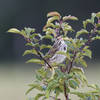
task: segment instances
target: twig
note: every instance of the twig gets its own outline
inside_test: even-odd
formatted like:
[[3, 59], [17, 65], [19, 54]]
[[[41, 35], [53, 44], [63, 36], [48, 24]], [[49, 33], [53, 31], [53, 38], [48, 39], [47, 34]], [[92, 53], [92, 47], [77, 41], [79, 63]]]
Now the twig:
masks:
[[[73, 66], [74, 61], [76, 57], [76, 54], [79, 52], [75, 51], [74, 50], [74, 55], [71, 61], [70, 60], [70, 65], [67, 70], [68, 74], [69, 74]], [[80, 48], [81, 52], [83, 48], [87, 45], [90, 45], [88, 44], [92, 41], [91, 40], [92, 35], [90, 35], [88, 41]], [[66, 92], [66, 85], [64, 81], [64, 93], [66, 100], [69, 100], [68, 95]], [[66, 67], [67, 67], [67, 66], [66, 65]]]
[[[71, 62], [70, 61], [70, 66], [68, 70], [68, 72], [69, 74], [73, 66], [74, 61], [78, 52], [76, 51], [74, 51], [74, 55]], [[91, 41], [92, 33], [89, 37], [88, 41], [80, 48], [80, 51], [82, 51], [85, 46], [89, 45], [89, 44]]]
[[70, 66], [68, 70], [68, 74], [69, 74], [73, 66], [73, 65], [77, 52], [75, 50], [74, 55], [72, 61], [70, 62]]
[[[49, 68], [53, 68], [51, 66], [45, 59], [41, 54], [36, 47], [33, 47], [33, 49], [35, 49], [40, 58], [47, 64]], [[28, 38], [29, 39], [25, 39], [28, 43], [32, 43], [32, 41]]]
[[[90, 44], [91, 41], [92, 43], [91, 37], [92, 39], [92, 35], [96, 32], [96, 28], [97, 28], [95, 24], [94, 27], [93, 32], [89, 35], [88, 40], [80, 49], [79, 47], [80, 51], [82, 51], [84, 47]], [[73, 68], [73, 63], [75, 59], [76, 55], [78, 52], [74, 52], [74, 55], [72, 61], [70, 62], [70, 66], [68, 70], [68, 73], [70, 73], [72, 66]]]
[[39, 56], [40, 56], [41, 59], [45, 61], [44, 62], [50, 67], [48, 68], [53, 68], [51, 66], [45, 59], [41, 54], [36, 48], [34, 48]]
[[66, 83], [64, 81], [64, 91], [65, 99], [68, 100], [69, 100], [68, 93], [66, 91]]
[[[69, 98], [68, 94], [66, 90], [67, 88], [66, 89], [66, 84], [65, 81], [63, 86], [64, 88], [64, 95], [66, 100], [69, 100]], [[61, 23], [62, 25], [62, 20], [59, 21], [60, 25], [59, 31], [58, 29], [57, 31], [57, 35], [60, 35], [60, 32], [59, 34], [60, 30], [61, 28], [62, 30]], [[60, 69], [64, 74], [66, 72], [67, 68], [68, 67], [64, 68], [60, 67]]]

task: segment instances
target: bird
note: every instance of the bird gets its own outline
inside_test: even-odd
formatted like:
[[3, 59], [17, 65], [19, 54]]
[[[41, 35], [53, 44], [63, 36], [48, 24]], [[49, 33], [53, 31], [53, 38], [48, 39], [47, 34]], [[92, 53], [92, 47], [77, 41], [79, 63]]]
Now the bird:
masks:
[[46, 67], [44, 68], [48, 68], [48, 64], [52, 66], [53, 63], [57, 63], [55, 64], [57, 65], [61, 63], [65, 60], [66, 56], [66, 55], [58, 53], [56, 52], [62, 52], [66, 53], [67, 51], [67, 44], [66, 44], [61, 36], [60, 36], [56, 38], [54, 43], [52, 47], [51, 49], [50, 47], [50, 49], [47, 53], [46, 55], [50, 55], [46, 58], [46, 61], [49, 63], [45, 65]]

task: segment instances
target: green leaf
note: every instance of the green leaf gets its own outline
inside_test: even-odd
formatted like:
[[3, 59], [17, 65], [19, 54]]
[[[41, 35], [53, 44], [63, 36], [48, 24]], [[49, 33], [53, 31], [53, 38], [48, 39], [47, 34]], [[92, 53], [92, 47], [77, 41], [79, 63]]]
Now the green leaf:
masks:
[[12, 28], [7, 31], [9, 32], [19, 34], [25, 37], [25, 38], [29, 38], [31, 32], [34, 32], [36, 30], [33, 28], [24, 28], [24, 30], [19, 31], [19, 30], [15, 28]]
[[21, 31], [19, 31], [19, 30], [15, 28], [12, 28], [8, 30], [8, 32], [13, 33], [21, 34], [22, 36]]
[[74, 16], [68, 15], [70, 16], [65, 16], [63, 17], [63, 21], [72, 20], [78, 20], [78, 18]]
[[75, 89], [80, 86], [78, 84], [75, 80], [70, 79], [72, 80], [69, 80], [69, 84], [71, 88]]
[[100, 27], [100, 23], [97, 23], [96, 26], [97, 28]]
[[50, 91], [52, 90], [46, 90], [46, 95], [45, 93], [46, 98], [49, 98], [50, 94]]
[[95, 89], [96, 89], [96, 84], [90, 84], [87, 86]]
[[50, 17], [47, 22], [48, 23], [52, 23], [53, 21], [60, 20], [59, 16], [52, 16], [54, 17]]
[[75, 75], [74, 76], [79, 80], [80, 80], [82, 88], [83, 87], [88, 84], [88, 82], [85, 75], [83, 74], [85, 73], [78, 72], [74, 72]]
[[73, 78], [79, 85], [81, 84], [81, 80], [79, 78], [79, 76], [78, 78], [75, 74]]
[[92, 24], [94, 24], [94, 20], [96, 16], [95, 12], [94, 14], [93, 12], [91, 15], [91, 20]]
[[27, 63], [33, 63], [42, 64], [43, 66], [44, 62], [45, 61], [38, 59], [31, 59], [26, 62]]
[[71, 88], [67, 87], [66, 88], [67, 93], [70, 93], [70, 89]]
[[29, 88], [25, 94], [26, 94], [26, 95], [32, 91], [35, 87], [30, 87], [32, 88]]
[[32, 43], [26, 43], [25, 46], [34, 46], [34, 44]]
[[78, 92], [71, 92], [71, 94], [77, 95], [79, 97], [84, 99], [85, 95], [84, 93]]
[[61, 64], [63, 63], [59, 64], [60, 67], [65, 67], [65, 64]]
[[52, 80], [54, 81], [49, 82], [46, 90], [46, 95], [45, 93], [46, 98], [49, 98], [50, 94], [50, 92], [54, 90], [55, 88], [59, 86], [58, 81], [56, 80]]
[[99, 40], [100, 40], [100, 36], [96, 35], [98, 36], [92, 38], [93, 41], [98, 39]]
[[40, 50], [47, 48], [51, 48], [53, 46], [49, 45], [44, 45], [44, 44], [40, 46]]
[[[85, 76], [82, 68], [78, 68], [77, 71], [75, 67], [75, 70], [72, 70], [71, 73], [73, 73], [73, 79], [80, 85], [82, 86], [80, 87], [83, 87], [87, 85], [88, 84], [87, 80]], [[78, 71], [78, 69], [79, 69], [79, 70]]]
[[32, 33], [34, 34], [30, 35], [30, 38], [33, 39], [36, 37], [42, 38], [42, 36], [38, 33]]
[[55, 28], [60, 28], [60, 23], [56, 22], [55, 25], [54, 29]]
[[71, 60], [71, 58], [69, 53], [68, 51], [66, 55], [69, 60]]
[[29, 36], [27, 36], [27, 33], [26, 35], [25, 30], [21, 30], [21, 33], [25, 38], [29, 38]]
[[28, 46], [32, 46], [32, 48], [36, 47], [36, 48], [40, 47], [39, 43], [35, 43], [35, 44], [31, 42], [32, 43], [27, 43], [24, 45]]
[[65, 22], [61, 24], [61, 26], [65, 34], [67, 33], [65, 32], [72, 31], [73, 31], [72, 27], [69, 25], [67, 25], [69, 24]]
[[80, 64], [84, 66], [82, 67], [87, 67], [87, 65], [84, 59], [83, 61], [83, 58], [80, 58]]
[[50, 28], [45, 28], [47, 29], [42, 30], [46, 32], [46, 35], [50, 35], [51, 34], [55, 35], [56, 34], [54, 29]]
[[97, 90], [98, 88], [99, 91], [100, 93], [100, 88], [96, 83], [95, 85]]
[[55, 71], [57, 74], [59, 78], [63, 78], [64, 77], [64, 73], [62, 72], [58, 69], [55, 70]]
[[37, 54], [36, 50], [32, 49], [33, 50], [26, 50], [23, 55], [24, 56], [28, 54], [36, 54], [37, 56]]
[[45, 35], [44, 37], [43, 35], [43, 38], [48, 39], [53, 39], [53, 36], [49, 35]]
[[78, 58], [81, 57], [83, 53], [82, 52], [78, 52], [76, 55], [76, 58], [80, 59]]
[[83, 74], [84, 74], [84, 72], [82, 68], [78, 67], [73, 67], [71, 70], [71, 72], [79, 72]]
[[55, 90], [56, 96], [55, 95], [55, 100], [57, 100], [57, 98], [59, 95], [61, 91], [61, 90], [58, 86]]
[[82, 50], [86, 52], [82, 54], [86, 56], [88, 56], [86, 57], [92, 58], [92, 54], [91, 50], [87, 49]]
[[42, 85], [41, 87], [40, 84], [30, 84], [27, 86], [34, 87], [38, 90], [43, 91]]
[[47, 54], [43, 57], [46, 59], [51, 57], [52, 56]]
[[55, 28], [55, 25], [52, 23], [48, 23], [43, 27], [43, 31], [46, 31], [47, 28], [51, 27]]
[[36, 75], [36, 79], [39, 81], [42, 81], [42, 78], [40, 74], [38, 73], [34, 74]]
[[65, 74], [65, 76], [68, 80], [73, 78], [73, 73], [68, 73], [70, 74]]
[[83, 34], [88, 34], [90, 32], [86, 31], [88, 30], [82, 29], [76, 33], [76, 37], [77, 37]]
[[98, 12], [97, 14], [96, 12], [96, 17], [100, 17], [100, 12]]
[[29, 84], [30, 87], [25, 94], [27, 95], [29, 93], [34, 89], [36, 89], [42, 91], [43, 91], [43, 88], [38, 84]]
[[70, 91], [68, 83], [68, 80], [65, 80], [66, 88], [67, 93], [71, 92]]
[[92, 19], [88, 19], [85, 21], [83, 21], [83, 27], [86, 28], [87, 24], [92, 23], [91, 20]]
[[83, 56], [79, 57], [78, 56], [75, 60], [76, 64], [80, 64], [84, 67], [87, 67], [87, 64], [83, 58]]
[[54, 11], [53, 12], [49, 12], [47, 15], [47, 17], [56, 16], [60, 17], [60, 14], [58, 12]]
[[43, 96], [45, 96], [45, 94], [41, 93], [40, 93], [36, 95], [34, 99], [34, 100], [38, 100]]
[[39, 73], [36, 73], [41, 75], [41, 76], [46, 78], [48, 73], [49, 72], [44, 70], [46, 69], [42, 68], [37, 71]]
[[35, 29], [33, 28], [25, 28], [27, 27], [24, 28], [26, 33], [27, 33], [29, 36], [31, 32], [35, 32]]
[[89, 92], [93, 93], [99, 93], [100, 95], [100, 87], [96, 84], [88, 84], [88, 87], [90, 87], [96, 90], [92, 91]]
[[99, 98], [100, 96], [95, 94], [91, 92], [80, 92], [74, 91], [76, 92], [72, 92], [70, 93], [76, 95], [82, 99], [79, 100], [99, 100]]

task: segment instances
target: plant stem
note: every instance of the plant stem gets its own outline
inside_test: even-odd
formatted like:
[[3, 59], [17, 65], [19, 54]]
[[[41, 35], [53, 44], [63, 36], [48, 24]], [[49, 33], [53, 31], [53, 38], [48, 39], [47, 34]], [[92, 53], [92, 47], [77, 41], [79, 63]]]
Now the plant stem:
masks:
[[[76, 57], [76, 55], [78, 52], [79, 51], [74, 51], [74, 54], [72, 60], [70, 61], [70, 65], [68, 69], [67, 69], [67, 65], [65, 71], [61, 68], [62, 73], [63, 72], [66, 72], [66, 69], [68, 73], [69, 74], [73, 66], [74, 61]], [[88, 40], [80, 49], [79, 47], [80, 51], [82, 51], [84, 47], [90, 44], [91, 41], [92, 43], [91, 37], [92, 39], [92, 34], [96, 32], [95, 29], [96, 31], [96, 25], [94, 25], [94, 28], [93, 33], [92, 33], [89, 35]], [[68, 100], [69, 100], [68, 93], [66, 91], [66, 83], [64, 81], [64, 91], [65, 99]], [[60, 25], [61, 25], [61, 24], [60, 23]]]
[[51, 66], [45, 59], [38, 50], [34, 47], [34, 49], [35, 49], [37, 53], [43, 61], [47, 64], [49, 68], [53, 68]]
[[[79, 47], [80, 51], [82, 51], [84, 47], [90, 44], [91, 41], [92, 43], [91, 37], [92, 39], [92, 34], [96, 32], [96, 25], [94, 25], [94, 29], [92, 33], [90, 35], [89, 33], [88, 40], [80, 49]], [[75, 59], [76, 55], [77, 53], [79, 53], [74, 51], [74, 55], [72, 61], [70, 62], [70, 66], [68, 70], [68, 72], [69, 74], [73, 65], [73, 63]]]
[[70, 73], [71, 69], [73, 66], [74, 61], [77, 53], [78, 52], [74, 51], [74, 55], [71, 62], [70, 61], [70, 66], [68, 70], [68, 75]]
[[66, 83], [64, 81], [64, 95], [66, 100], [69, 100], [68, 93], [66, 91]]
[[[47, 64], [50, 69], [53, 68], [51, 66], [45, 59], [41, 54], [36, 47], [33, 47], [33, 49], [35, 49], [40, 58]], [[32, 43], [33, 42], [29, 39], [25, 39], [28, 43]]]
[[[67, 87], [66, 89], [66, 84], [65, 81], [63, 86], [64, 88], [64, 95], [66, 100], [69, 100], [68, 93], [66, 91]], [[61, 66], [60, 69], [64, 74], [66, 71], [66, 69], [63, 69]]]

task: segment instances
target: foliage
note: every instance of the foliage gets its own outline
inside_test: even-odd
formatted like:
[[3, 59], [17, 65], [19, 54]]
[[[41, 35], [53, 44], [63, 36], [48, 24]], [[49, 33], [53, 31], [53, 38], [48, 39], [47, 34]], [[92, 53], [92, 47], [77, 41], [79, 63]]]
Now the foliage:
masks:
[[[31, 49], [25, 51], [23, 55], [24, 56], [29, 54], [33, 54], [37, 56], [36, 58], [33, 58], [27, 61], [27, 63], [36, 63], [41, 65], [41, 67], [36, 73], [36, 81], [32, 84], [29, 85], [30, 88], [29, 89], [26, 93], [26, 94], [30, 93], [33, 89], [35, 89], [39, 90], [39, 93], [31, 100], [39, 100], [41, 97], [41, 100], [45, 100], [47, 99], [51, 100], [52, 99], [56, 100], [60, 100], [62, 99], [58, 96], [63, 93], [66, 99], [67, 100], [71, 100], [70, 96], [69, 98], [69, 93], [70, 95], [72, 94], [77, 95], [80, 99], [81, 100], [99, 100], [100, 98], [100, 88], [96, 85], [90, 85], [89, 86], [88, 81], [85, 75], [82, 67], [86, 67], [85, 68], [87, 67], [87, 64], [84, 58], [87, 57], [91, 59], [92, 57], [92, 52], [90, 49], [90, 48], [89, 44], [95, 40], [100, 39], [100, 12], [91, 14], [91, 18], [84, 21], [83, 22], [83, 28], [80, 30], [76, 32], [74, 30], [70, 24], [67, 22], [72, 21], [78, 21], [78, 18], [74, 16], [70, 16], [72, 15], [62, 17], [58, 12], [51, 12], [47, 14], [47, 17], [48, 19], [45, 26], [44, 25], [43, 30], [41, 33], [37, 33], [34, 28], [24, 28], [23, 30], [19, 30], [15, 28], [12, 28], [8, 30], [8, 32], [22, 35], [27, 42], [25, 45], [31, 47]], [[55, 42], [55, 37], [60, 36], [58, 35], [62, 36], [62, 37], [67, 45], [68, 45], [68, 49], [66, 53], [62, 52], [57, 52], [58, 54], [65, 55], [66, 57], [65, 62], [58, 65], [56, 63], [51, 65], [47, 62], [46, 57], [50, 57], [52, 55], [47, 55], [47, 53], [44, 53], [43, 50], [52, 48], [52, 44], [53, 43]], [[83, 92], [75, 91], [79, 88], [85, 87], [83, 86], [86, 86], [92, 89], [91, 91]], [[51, 42], [51, 44], [44, 44], [43, 41], [49, 39]], [[49, 65], [47, 69], [44, 68], [45, 64]], [[72, 39], [71, 34], [74, 34], [75, 37], [73, 38]], [[89, 23], [92, 27], [90, 28], [88, 27]], [[42, 34], [43, 32], [44, 34], [44, 35]], [[81, 67], [77, 67], [80, 66], [82, 66]]]

